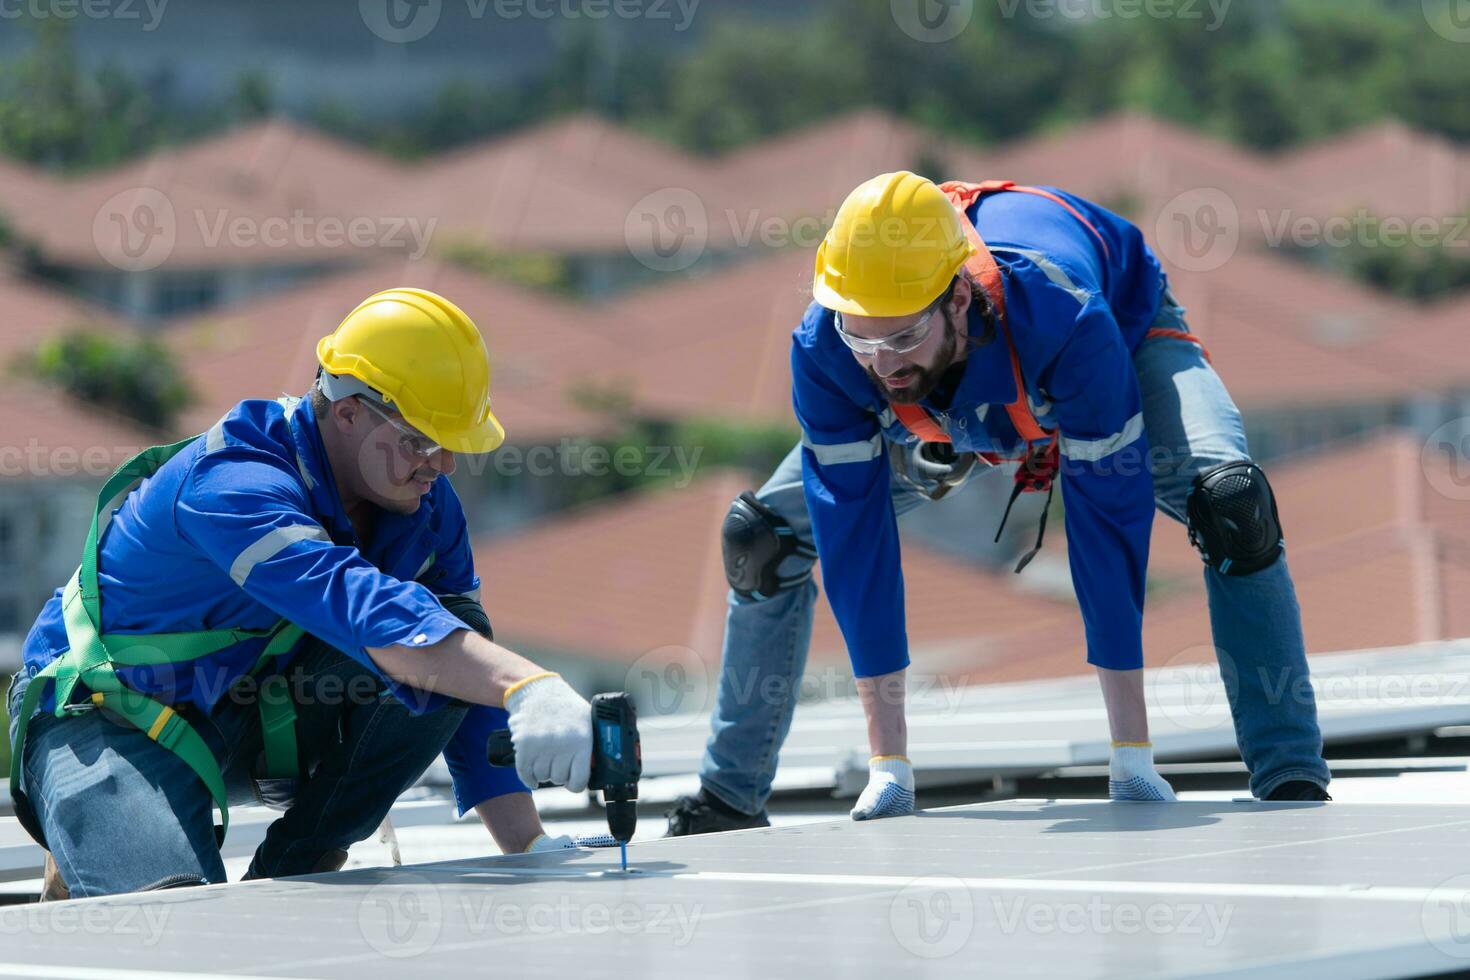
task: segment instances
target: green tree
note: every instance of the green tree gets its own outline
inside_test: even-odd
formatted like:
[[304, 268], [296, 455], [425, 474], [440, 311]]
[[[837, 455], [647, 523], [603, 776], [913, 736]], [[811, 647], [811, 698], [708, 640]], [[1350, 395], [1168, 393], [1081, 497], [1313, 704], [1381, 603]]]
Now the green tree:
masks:
[[74, 329], [43, 343], [31, 357], [21, 359], [18, 370], [56, 385], [78, 400], [117, 412], [150, 427], [167, 430], [173, 427], [177, 413], [192, 402], [192, 394], [169, 349], [151, 338], [129, 339], [83, 329]]

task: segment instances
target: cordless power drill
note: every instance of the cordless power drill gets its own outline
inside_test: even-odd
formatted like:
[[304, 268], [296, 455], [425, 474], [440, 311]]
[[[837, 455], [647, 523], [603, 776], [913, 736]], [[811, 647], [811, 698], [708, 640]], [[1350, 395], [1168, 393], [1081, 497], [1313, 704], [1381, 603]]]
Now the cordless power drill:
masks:
[[[595, 695], [591, 700], [593, 743], [589, 789], [602, 791], [610, 835], [620, 843], [623, 871], [627, 869], [626, 848], [636, 829], [637, 784], [641, 776], [641, 748], [633, 699], [630, 695], [620, 692]], [[503, 729], [490, 733], [486, 757], [491, 765], [505, 767], [515, 766], [514, 748], [509, 729]]]

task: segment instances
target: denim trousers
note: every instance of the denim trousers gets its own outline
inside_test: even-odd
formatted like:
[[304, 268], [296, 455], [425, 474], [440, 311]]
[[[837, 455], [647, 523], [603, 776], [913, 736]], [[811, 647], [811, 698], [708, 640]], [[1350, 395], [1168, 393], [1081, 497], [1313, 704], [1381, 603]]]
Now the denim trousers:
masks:
[[[452, 737], [467, 709], [457, 703], [416, 716], [387, 692], [369, 668], [310, 636], [284, 672], [296, 700], [298, 751], [306, 776], [286, 783], [255, 781], [264, 747], [253, 682], [235, 683], [208, 714], [190, 704], [177, 709], [216, 753], [231, 804], [262, 802], [261, 789], [269, 786], [285, 811], [271, 823], [253, 858], [252, 878], [309, 873], [326, 854], [367, 838], [376, 830], [399, 795], [416, 781]], [[212, 797], [196, 774], [177, 756], [102, 708], [60, 718], [39, 710], [30, 723], [23, 761], [27, 799], [73, 899], [133, 891], [184, 875], [217, 884], [227, 879], [215, 836]], [[12, 741], [18, 722], [16, 715], [32, 676], [24, 669], [13, 677], [9, 698]]]
[[[1303, 779], [1325, 786], [1329, 781], [1306, 660], [1298, 601], [1285, 556], [1253, 575], [1227, 576], [1208, 565], [1203, 567], [1213, 640], [1229, 702], [1238, 746], [1248, 769], [1252, 794], [1263, 798], [1284, 781]], [[810, 643], [817, 587], [810, 578], [759, 601], [729, 593], [719, 689], [700, 773], [702, 785], [732, 807], [753, 815], [764, 808], [790, 726]], [[1157, 509], [1183, 524], [1192, 481], [1199, 472], [1220, 463], [1250, 459], [1240, 413], [1200, 347], [1189, 340], [1156, 336], [1141, 343], [1133, 358], [1140, 386]], [[790, 452], [755, 496], [790, 523], [799, 542], [812, 543], [811, 526], [802, 486], [801, 446]], [[889, 484], [895, 510], [900, 516], [929, 500], [920, 490], [895, 472]], [[1167, 293], [1154, 327], [1187, 331], [1183, 310]], [[813, 560], [792, 554], [777, 569], [783, 580], [801, 577]], [[763, 691], [792, 692], [789, 697], [761, 697]]]

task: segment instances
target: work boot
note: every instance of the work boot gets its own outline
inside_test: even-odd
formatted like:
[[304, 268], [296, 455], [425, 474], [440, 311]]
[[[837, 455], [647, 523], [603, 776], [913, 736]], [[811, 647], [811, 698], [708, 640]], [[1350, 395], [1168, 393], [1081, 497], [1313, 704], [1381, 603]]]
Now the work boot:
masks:
[[[303, 873], [312, 874], [334, 872], [340, 870], [346, 862], [348, 855], [348, 851], [344, 849], [334, 849], [323, 854], [310, 870]], [[256, 863], [258, 854], [240, 880], [254, 880], [270, 877], [259, 872]]]
[[50, 852], [46, 851], [43, 879], [43, 887], [39, 901], [44, 902], [69, 900], [69, 891]]
[[735, 830], [766, 827], [770, 826], [768, 817], [764, 810], [752, 816], [735, 809], [701, 787], [697, 795], [680, 797], [673, 809], [667, 812], [668, 826], [666, 837], [674, 837]]
[[1268, 801], [1331, 801], [1331, 797], [1324, 788], [1313, 782], [1306, 780], [1290, 780], [1281, 784], [1271, 791], [1264, 799]]

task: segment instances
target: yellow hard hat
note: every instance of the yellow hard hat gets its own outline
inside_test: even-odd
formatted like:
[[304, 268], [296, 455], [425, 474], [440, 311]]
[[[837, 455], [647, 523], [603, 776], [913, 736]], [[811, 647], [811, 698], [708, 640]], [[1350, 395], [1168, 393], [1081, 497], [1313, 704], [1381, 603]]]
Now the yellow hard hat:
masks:
[[393, 406], [411, 426], [454, 453], [487, 453], [502, 444], [506, 434], [490, 408], [490, 367], [484, 340], [470, 317], [444, 297], [424, 289], [394, 288], [371, 295], [348, 314], [335, 331], [317, 343], [317, 359], [329, 378], [328, 396], [335, 399], [350, 394], [377, 395], [383, 403]]
[[843, 313], [878, 317], [901, 316], [921, 311], [941, 296], [975, 248], [966, 237], [959, 214], [944, 192], [929, 179], [904, 171], [879, 175], [859, 185], [844, 201], [816, 255], [813, 295], [824, 307]]

